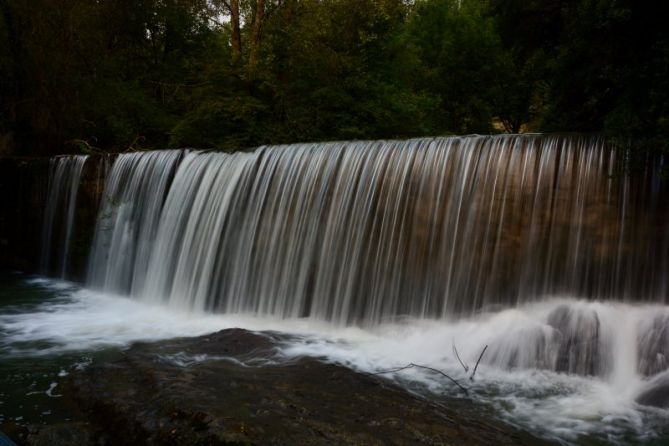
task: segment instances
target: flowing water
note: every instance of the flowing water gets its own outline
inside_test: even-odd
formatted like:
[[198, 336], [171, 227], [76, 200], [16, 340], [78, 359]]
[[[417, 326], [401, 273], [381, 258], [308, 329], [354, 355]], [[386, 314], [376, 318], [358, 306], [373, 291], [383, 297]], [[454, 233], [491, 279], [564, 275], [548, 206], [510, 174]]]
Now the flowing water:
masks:
[[367, 326], [400, 316], [435, 319], [477, 312], [495, 306], [511, 307], [561, 294], [591, 299], [665, 303], [669, 295], [669, 243], [667, 211], [659, 180], [652, 170], [642, 185], [616, 173], [615, 153], [596, 138], [523, 136], [450, 138], [384, 142], [352, 142], [263, 147], [251, 153], [157, 152], [121, 155], [112, 168], [91, 254], [89, 285], [96, 289], [126, 293], [147, 302], [162, 302], [182, 309], [228, 313], [248, 312], [285, 318], [311, 316], [339, 325]]
[[[251, 152], [161, 151], [118, 155], [107, 178], [90, 255], [86, 287], [35, 281], [21, 285], [43, 296], [39, 303], [15, 304], [0, 312], [4, 356], [66, 358], [122, 347], [135, 340], [191, 336], [231, 327], [299, 333], [302, 339], [281, 346], [280, 356], [314, 355], [364, 371], [378, 372], [417, 363], [441, 369], [471, 386], [470, 397], [495, 408], [500, 417], [553, 439], [569, 443], [653, 443], [667, 438], [667, 411], [638, 404], [637, 400], [656, 384], [669, 381], [669, 209], [667, 185], [660, 180], [661, 162], [651, 163], [643, 174], [633, 178], [620, 174], [616, 152], [595, 137], [530, 135], [489, 137], [480, 136], [391, 141], [321, 143], [263, 147]], [[427, 370], [411, 369], [385, 374], [405, 385], [464, 396]], [[69, 168], [67, 178], [57, 180], [69, 186], [68, 204], [76, 199], [76, 169]], [[467, 377], [487, 344], [474, 382]], [[51, 190], [49, 206], [63, 193]], [[45, 228], [53, 224], [48, 209]]]
[[[85, 163], [88, 158], [87, 154], [86, 155], [60, 156], [52, 158], [50, 164], [49, 188], [43, 226], [41, 259], [40, 268], [42, 274], [53, 272], [55, 276], [63, 279], [66, 278], [69, 256], [71, 239], [75, 226], [75, 214], [81, 175]], [[57, 249], [54, 253], [51, 248], [55, 245]]]

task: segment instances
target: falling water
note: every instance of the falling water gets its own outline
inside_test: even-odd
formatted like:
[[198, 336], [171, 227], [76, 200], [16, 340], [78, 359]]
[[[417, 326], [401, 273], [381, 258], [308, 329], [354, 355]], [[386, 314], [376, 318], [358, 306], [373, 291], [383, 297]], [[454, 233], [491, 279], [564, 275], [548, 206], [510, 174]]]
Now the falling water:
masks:
[[[479, 136], [390, 141], [320, 143], [262, 147], [253, 152], [162, 151], [119, 155], [109, 176], [90, 257], [89, 286], [128, 295], [144, 301], [165, 304], [188, 311], [259, 315], [282, 318], [308, 317], [338, 325], [372, 326], [405, 318], [447, 320], [478, 317], [482, 326], [499, 326], [490, 339], [478, 339], [492, 346], [486, 362], [506, 369], [533, 367], [630, 381], [665, 371], [669, 357], [666, 304], [669, 297], [669, 209], [658, 173], [651, 165], [643, 177], [634, 179], [617, 172], [616, 152], [596, 137], [530, 136]], [[654, 310], [623, 310], [604, 301], [660, 305]]]
[[123, 293], [136, 292], [145, 278], [148, 261], [154, 242], [155, 235], [160, 218], [164, 197], [167, 192], [174, 169], [181, 156], [181, 151], [158, 151], [143, 153], [134, 153], [121, 155], [117, 158], [107, 179], [92, 246], [89, 264], [89, 279], [97, 286], [109, 291]]
[[[651, 167], [640, 180], [617, 173], [616, 152], [599, 139], [587, 137], [531, 136], [474, 137], [399, 141], [351, 142], [265, 147], [249, 153], [230, 154], [196, 151], [162, 151], [119, 155], [108, 177], [90, 258], [89, 280], [92, 287], [190, 311], [258, 315], [282, 318], [308, 317], [338, 325], [372, 326], [405, 318], [455, 321], [477, 318], [477, 331], [467, 337], [492, 346], [484, 362], [503, 369], [543, 368], [560, 372], [606, 377], [622, 386], [664, 373], [668, 366], [669, 336], [667, 311], [669, 256], [668, 210], [657, 174]], [[56, 205], [66, 208], [58, 267], [64, 276], [79, 179], [86, 157], [54, 158], [44, 240], [52, 239]]]
[[91, 257], [89, 280], [95, 288], [127, 292], [140, 299], [161, 301], [192, 310], [231, 313], [247, 312], [284, 317], [310, 316], [340, 324], [369, 325], [400, 316], [435, 318], [472, 314], [483, 309], [515, 306], [560, 295], [603, 300], [665, 302], [669, 296], [669, 243], [667, 206], [662, 206], [661, 187], [649, 170], [650, 181], [638, 182], [616, 173], [615, 152], [595, 137], [490, 136], [400, 141], [350, 142], [264, 147], [252, 153], [154, 152], [121, 155], [114, 165], [108, 182]]
[[[67, 272], [71, 240], [75, 224], [75, 216], [77, 199], [82, 171], [88, 157], [87, 155], [73, 155], [53, 157], [50, 162], [48, 196], [44, 219], [42, 239], [42, 249], [40, 265], [42, 274], [54, 270], [59, 278], [65, 278]], [[55, 253], [51, 252], [54, 245], [58, 248]]]

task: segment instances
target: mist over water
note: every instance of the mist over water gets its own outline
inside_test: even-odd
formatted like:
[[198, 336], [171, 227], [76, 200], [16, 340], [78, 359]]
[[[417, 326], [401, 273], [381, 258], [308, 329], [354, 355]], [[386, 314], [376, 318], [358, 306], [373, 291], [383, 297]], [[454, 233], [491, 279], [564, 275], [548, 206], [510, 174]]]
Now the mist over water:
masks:
[[[257, 331], [271, 330], [300, 335], [277, 346], [275, 362], [307, 354], [373, 374], [415, 363], [442, 370], [470, 388], [469, 397], [491, 407], [505, 420], [559, 441], [649, 442], [666, 435], [667, 410], [643, 406], [636, 401], [655, 385], [669, 379], [669, 202], [656, 165], [649, 163], [644, 174], [634, 179], [619, 172], [617, 152], [595, 137], [526, 135], [522, 136], [480, 136], [390, 141], [320, 143], [262, 147], [252, 152], [230, 154], [187, 150], [119, 154], [107, 177], [90, 254], [86, 288], [60, 282], [31, 283], [60, 297], [0, 316], [4, 352], [17, 356], [38, 356], [125, 346], [134, 341], [199, 335], [236, 326]], [[465, 398], [459, 389], [431, 371], [415, 368], [383, 374], [416, 392]], [[77, 169], [54, 164], [52, 175], [64, 184], [76, 193]], [[468, 375], [487, 345], [474, 381]], [[207, 358], [178, 358], [184, 365]], [[455, 348], [470, 370], [466, 372], [455, 355]]]

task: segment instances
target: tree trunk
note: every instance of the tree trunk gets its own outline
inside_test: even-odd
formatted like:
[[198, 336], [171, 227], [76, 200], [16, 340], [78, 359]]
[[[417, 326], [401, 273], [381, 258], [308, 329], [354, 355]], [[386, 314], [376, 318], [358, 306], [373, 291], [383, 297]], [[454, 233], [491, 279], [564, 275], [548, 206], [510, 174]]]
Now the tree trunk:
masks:
[[241, 58], [242, 50], [241, 38], [240, 23], [239, 0], [230, 0], [229, 6], [231, 15], [231, 20], [232, 34], [231, 38], [232, 52], [232, 66], [237, 67]]
[[248, 73], [248, 77], [247, 75], [248, 82], [253, 82], [255, 76], [257, 61], [257, 53], [261, 38], [262, 27], [265, 17], [265, 0], [256, 0], [256, 7], [252, 25], [252, 32], [249, 50]]

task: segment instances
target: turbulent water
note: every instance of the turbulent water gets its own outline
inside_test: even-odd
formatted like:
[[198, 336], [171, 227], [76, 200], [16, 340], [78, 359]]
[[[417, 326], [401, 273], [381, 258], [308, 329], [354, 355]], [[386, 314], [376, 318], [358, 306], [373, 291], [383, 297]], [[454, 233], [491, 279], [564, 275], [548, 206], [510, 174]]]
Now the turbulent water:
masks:
[[[527, 135], [523, 136], [480, 136], [391, 141], [321, 143], [263, 147], [251, 152], [162, 151], [119, 154], [107, 177], [89, 260], [87, 288], [69, 292], [66, 302], [2, 318], [0, 324], [13, 337], [11, 343], [52, 339], [42, 353], [202, 333], [231, 326], [302, 333], [305, 341], [282, 347], [282, 355], [314, 354], [367, 372], [391, 369], [413, 362], [440, 368], [467, 382], [462, 361], [471, 369], [486, 344], [473, 397], [497, 406], [501, 416], [553, 438], [574, 442], [583, 436], [609, 441], [652, 441], [662, 435], [667, 413], [639, 405], [652, 387], [669, 381], [669, 191], [659, 176], [660, 163], [651, 164], [635, 179], [620, 173], [617, 152], [596, 137]], [[44, 236], [51, 240], [55, 202], [75, 203], [80, 158], [65, 158], [53, 178]], [[405, 383], [417, 382], [439, 392], [443, 384], [425, 371], [409, 370], [388, 374]], [[68, 206], [64, 225], [66, 246], [73, 212]]]

